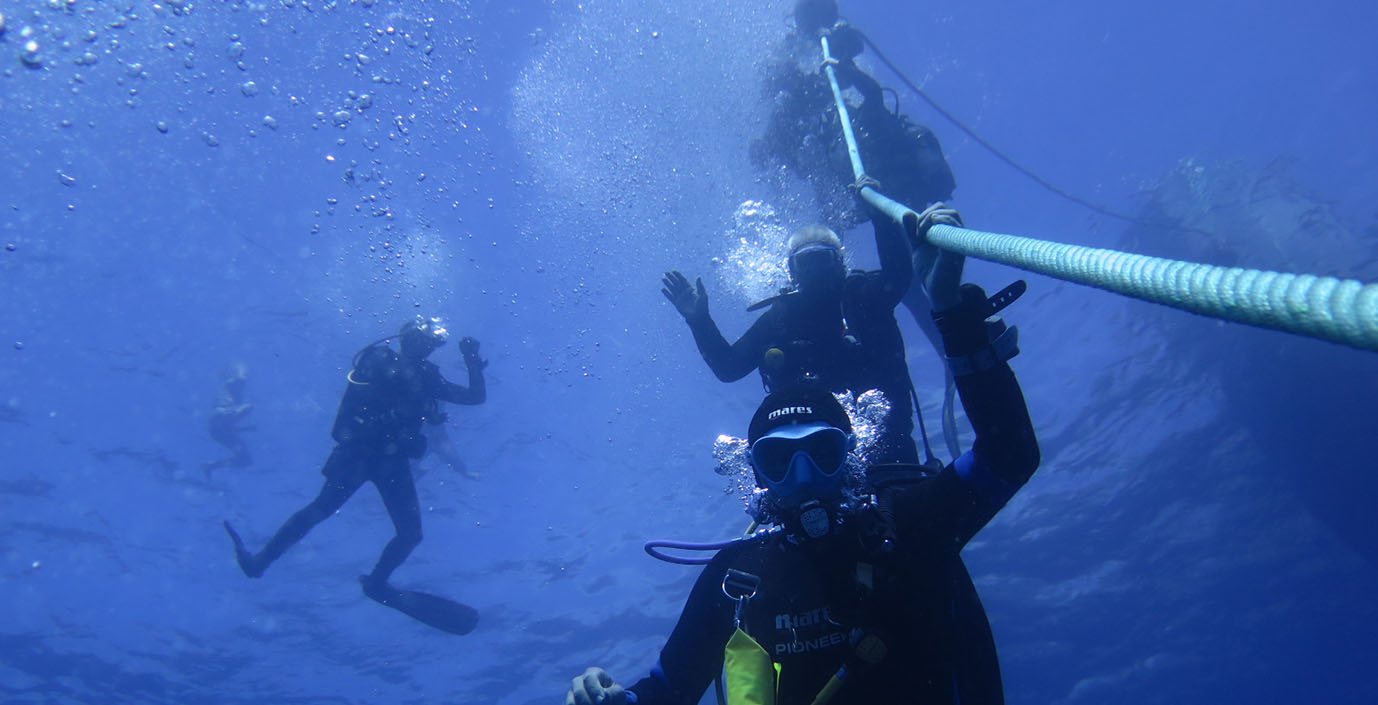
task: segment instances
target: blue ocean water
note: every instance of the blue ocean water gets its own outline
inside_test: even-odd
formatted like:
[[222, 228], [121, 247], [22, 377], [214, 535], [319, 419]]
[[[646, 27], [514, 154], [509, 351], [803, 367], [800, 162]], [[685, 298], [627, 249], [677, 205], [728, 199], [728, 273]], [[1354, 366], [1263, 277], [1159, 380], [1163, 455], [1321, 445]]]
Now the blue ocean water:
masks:
[[[6, 0], [0, 46], [0, 459], [0, 703], [530, 703], [559, 701], [570, 678], [595, 663], [632, 682], [650, 667], [696, 574], [644, 556], [646, 538], [725, 539], [746, 524], [739, 498], [712, 469], [717, 434], [741, 434], [761, 395], [755, 378], [723, 386], [706, 370], [678, 316], [656, 291], [664, 268], [704, 276], [718, 322], [733, 336], [752, 320], [743, 308], [770, 284], [769, 252], [809, 205], [765, 188], [745, 157], [762, 115], [758, 73], [786, 29], [791, 2], [327, 0], [117, 2]], [[964, 553], [994, 625], [1010, 703], [1372, 702], [1378, 698], [1378, 537], [1373, 453], [1378, 367], [1373, 354], [1192, 316], [975, 261], [967, 275], [990, 289], [1025, 276], [1031, 292], [1006, 314], [1021, 327], [1023, 352], [1015, 361], [1044, 450], [1039, 474]], [[1371, 51], [1378, 7], [1349, 2], [1166, 2], [1127, 6], [1093, 2], [924, 4], [842, 0], [842, 11], [946, 107], [1045, 178], [1116, 209], [1171, 214], [1215, 234], [1211, 237], [1126, 225], [1058, 199], [1017, 174], [900, 88], [901, 109], [936, 130], [958, 179], [956, 204], [975, 228], [1217, 263], [1377, 280], [1378, 55]], [[240, 575], [219, 522], [230, 518], [254, 545], [315, 494], [350, 356], [418, 312], [445, 317], [456, 334], [478, 337], [490, 362], [488, 403], [452, 409], [448, 428], [466, 472], [426, 457], [418, 480], [426, 539], [395, 579], [478, 607], [481, 626], [465, 638], [438, 633], [363, 598], [356, 583], [393, 531], [375, 493], [367, 487], [256, 582]], [[252, 466], [202, 471], [225, 452], [205, 431], [224, 368], [246, 366]], [[930, 420], [941, 405], [938, 362], [916, 330], [906, 326], [911, 366]], [[456, 348], [434, 356], [451, 379], [464, 379]]]

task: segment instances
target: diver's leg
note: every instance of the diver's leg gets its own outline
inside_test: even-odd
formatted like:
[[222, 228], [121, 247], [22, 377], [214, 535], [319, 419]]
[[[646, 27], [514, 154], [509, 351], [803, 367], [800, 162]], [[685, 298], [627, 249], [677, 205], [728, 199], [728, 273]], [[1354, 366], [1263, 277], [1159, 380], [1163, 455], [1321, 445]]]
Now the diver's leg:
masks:
[[291, 516], [278, 530], [261, 551], [251, 555], [226, 521], [225, 526], [236, 546], [236, 558], [243, 572], [249, 577], [260, 578], [266, 568], [289, 548], [304, 537], [313, 527], [336, 512], [362, 484], [365, 479], [360, 472], [353, 471], [359, 460], [335, 448], [322, 471], [326, 479], [316, 498], [308, 505]]
[[419, 501], [407, 459], [402, 457], [388, 460], [391, 467], [375, 476], [374, 481], [394, 526], [396, 534], [387, 544], [371, 573], [362, 579], [366, 592], [372, 588], [385, 586], [392, 573], [399, 567], [422, 540]]

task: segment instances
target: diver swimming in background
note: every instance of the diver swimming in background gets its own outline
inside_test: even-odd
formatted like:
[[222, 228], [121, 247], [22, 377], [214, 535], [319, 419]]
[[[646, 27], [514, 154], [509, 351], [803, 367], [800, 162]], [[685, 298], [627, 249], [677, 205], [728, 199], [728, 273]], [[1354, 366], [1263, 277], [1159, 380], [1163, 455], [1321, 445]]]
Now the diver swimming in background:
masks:
[[205, 463], [201, 466], [209, 480], [212, 470], [224, 467], [246, 467], [253, 463], [247, 444], [240, 434], [245, 431], [254, 430], [254, 426], [240, 426], [252, 409], [252, 405], [243, 401], [248, 372], [245, 364], [236, 362], [228, 367], [217, 394], [216, 404], [207, 421], [208, 432], [212, 439], [231, 452], [229, 457]]
[[[662, 292], [687, 321], [699, 351], [715, 375], [724, 382], [736, 381], [758, 368], [768, 392], [804, 383], [817, 383], [834, 392], [880, 390], [891, 406], [873, 462], [917, 463], [919, 459], [912, 433], [914, 427], [910, 380], [903, 341], [893, 310], [910, 288], [914, 270], [904, 232], [890, 217], [875, 211], [872, 219], [881, 270], [847, 272], [839, 237], [822, 224], [800, 228], [789, 240], [788, 266], [793, 287], [749, 309], [770, 306], [735, 343], [728, 343], [709, 313], [706, 290], [700, 278], [694, 285], [678, 270], [664, 274]], [[936, 223], [959, 224], [957, 213], [939, 204], [923, 213], [919, 227], [920, 237]]]
[[852, 422], [834, 396], [816, 387], [791, 387], [775, 391], [759, 407], [749, 425], [749, 457], [760, 496], [754, 518], [779, 528], [727, 543], [707, 564], [690, 593], [678, 621], [650, 674], [625, 688], [603, 668], [591, 668], [573, 680], [565, 705], [694, 705], [720, 673], [728, 705], [801, 704], [949, 703], [1000, 705], [1004, 696], [994, 640], [983, 608], [959, 553], [1029, 479], [1040, 463], [1039, 448], [1020, 387], [986, 320], [1000, 305], [974, 284], [956, 285], [961, 256], [945, 255], [936, 262], [935, 297], [946, 305], [933, 315], [949, 357], [959, 361], [956, 387], [977, 436], [972, 448], [938, 472], [919, 466], [860, 466], [856, 461]]
[[245, 575], [257, 579], [279, 557], [318, 524], [334, 514], [365, 482], [372, 482], [380, 494], [397, 534], [388, 542], [371, 573], [359, 578], [366, 596], [444, 631], [461, 634], [473, 630], [478, 614], [470, 607], [436, 596], [392, 587], [388, 579], [422, 540], [419, 502], [409, 461], [425, 454], [426, 440], [421, 431], [424, 421], [441, 417], [440, 402], [471, 405], [484, 403], [487, 390], [482, 372], [487, 363], [479, 357], [479, 341], [464, 337], [458, 344], [470, 378], [468, 388], [447, 381], [427, 357], [448, 339], [448, 333], [438, 320], [419, 317], [403, 326], [397, 336], [400, 352], [390, 349], [385, 338], [357, 352], [331, 434], [337, 444], [321, 470], [326, 479], [317, 497], [283, 524], [261, 551], [252, 554], [228, 521], [223, 525], [233, 542], [237, 562]]

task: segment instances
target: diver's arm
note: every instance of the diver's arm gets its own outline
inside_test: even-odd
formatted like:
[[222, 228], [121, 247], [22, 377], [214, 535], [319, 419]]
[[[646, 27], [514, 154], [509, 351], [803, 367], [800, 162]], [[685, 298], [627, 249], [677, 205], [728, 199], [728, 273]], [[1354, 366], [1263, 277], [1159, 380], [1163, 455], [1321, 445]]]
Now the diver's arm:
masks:
[[911, 249], [903, 228], [891, 218], [872, 209], [872, 219], [877, 250], [881, 266], [881, 297], [884, 303], [890, 307], [898, 305], [909, 289], [913, 280], [914, 270], [911, 254]]
[[727, 382], [737, 381], [756, 369], [764, 351], [764, 314], [736, 343], [729, 344], [712, 318], [706, 315], [700, 319], [687, 321], [701, 355], [711, 370], [720, 381]]
[[849, 86], [854, 88], [861, 94], [863, 101], [862, 109], [884, 109], [883, 89], [875, 79], [857, 66], [852, 59], [839, 61], [835, 68], [837, 75], [844, 88]]
[[624, 705], [637, 702], [636, 697], [630, 694], [605, 670], [599, 667], [591, 667], [578, 677], [574, 678], [565, 700], [566, 705]]
[[730, 382], [740, 379], [755, 369], [759, 359], [753, 341], [752, 329], [734, 344], [729, 344], [712, 318], [709, 312], [706, 290], [700, 277], [693, 285], [680, 271], [673, 270], [664, 274], [662, 280], [662, 293], [683, 317], [690, 328], [701, 355], [714, 373], [721, 381]]
[[[1008, 354], [1001, 354], [986, 324], [988, 309], [986, 294], [978, 285], [964, 284], [959, 288], [956, 305], [934, 312], [934, 320], [942, 334], [947, 355], [952, 362], [956, 387], [976, 437], [970, 450], [954, 462], [956, 473], [987, 499], [1001, 506], [1030, 478], [1040, 463], [1040, 451], [1022, 391], [1007, 361], [1018, 350], [1012, 347], [1013, 330], [1005, 331], [999, 340], [1011, 337]], [[984, 361], [973, 369], [959, 370], [956, 361], [974, 359], [978, 356]]]
[[[929, 537], [940, 537], [943, 544], [959, 549], [987, 523], [1030, 478], [1040, 463], [1040, 451], [1020, 386], [1006, 359], [991, 356], [979, 369], [962, 371], [954, 376], [958, 393], [976, 436], [973, 447], [925, 484], [904, 492], [896, 518], [901, 530], [917, 531]], [[993, 350], [986, 324], [986, 295], [979, 287], [968, 283], [960, 288], [958, 304], [933, 314], [949, 359], [958, 359]]]
[[695, 705], [714, 678], [722, 670], [723, 649], [734, 629], [732, 615], [733, 605], [724, 595], [721, 587], [726, 565], [721, 552], [699, 577], [687, 600], [679, 620], [649, 675], [627, 688], [639, 705]]
[[466, 357], [466, 364], [468, 373], [469, 383], [467, 388], [449, 381], [442, 379], [437, 397], [443, 401], [455, 404], [470, 405], [482, 404], [486, 399], [486, 385], [483, 373], [486, 362], [477, 359], [476, 354], [473, 360]]
[[459, 348], [468, 372], [469, 384], [466, 388], [440, 378], [440, 389], [437, 397], [443, 401], [456, 404], [475, 405], [483, 403], [486, 399], [486, 385], [482, 370], [488, 365], [479, 355], [479, 343], [476, 339], [466, 336], [459, 341]]

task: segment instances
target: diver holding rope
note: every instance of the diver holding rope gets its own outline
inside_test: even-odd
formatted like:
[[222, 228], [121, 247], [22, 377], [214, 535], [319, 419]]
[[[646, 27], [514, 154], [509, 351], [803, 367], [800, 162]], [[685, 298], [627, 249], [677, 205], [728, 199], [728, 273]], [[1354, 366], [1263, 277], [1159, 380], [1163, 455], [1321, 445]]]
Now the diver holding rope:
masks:
[[798, 0], [794, 10], [794, 26], [764, 78], [763, 97], [772, 106], [762, 134], [751, 146], [751, 160], [760, 173], [768, 177], [787, 173], [805, 181], [813, 188], [826, 224], [842, 232], [869, 217], [847, 196], [854, 180], [838, 125], [838, 117], [827, 79], [819, 68], [818, 36], [829, 36], [832, 48], [833, 67], [843, 88], [854, 88], [861, 100], [850, 108], [853, 128], [869, 175], [888, 196], [919, 212], [936, 202], [951, 200], [956, 183], [935, 133], [898, 112], [898, 98], [893, 111], [885, 104], [886, 89], [854, 62], [867, 45], [863, 34], [840, 18], [836, 0]]
[[[1011, 300], [949, 278], [960, 266], [960, 255], [939, 256], [928, 279], [950, 287], [933, 293], [944, 305], [933, 316], [955, 373], [959, 396], [977, 435], [972, 448], [939, 470], [912, 464], [865, 464], [854, 451], [853, 423], [836, 397], [816, 385], [776, 389], [759, 407], [749, 425], [749, 460], [758, 489], [754, 519], [771, 528], [725, 544], [702, 546], [715, 549], [689, 595], [680, 618], [649, 675], [626, 687], [597, 666], [574, 678], [565, 705], [693, 705], [720, 674], [720, 699], [731, 705], [894, 703], [951, 703], [999, 705], [1004, 699], [993, 635], [959, 552], [1030, 478], [1040, 462], [1039, 448], [1020, 388], [998, 341], [1002, 332], [987, 319]], [[697, 548], [688, 544], [653, 542], [646, 549], [657, 556], [654, 547]]]

